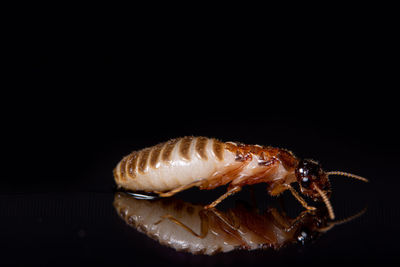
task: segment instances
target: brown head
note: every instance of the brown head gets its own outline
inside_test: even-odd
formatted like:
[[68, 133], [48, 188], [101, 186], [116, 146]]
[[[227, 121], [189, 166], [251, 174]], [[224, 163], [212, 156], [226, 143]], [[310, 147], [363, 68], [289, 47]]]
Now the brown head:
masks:
[[330, 203], [329, 198], [331, 194], [331, 187], [330, 182], [328, 178], [329, 175], [341, 175], [349, 177], [368, 182], [368, 180], [362, 177], [353, 174], [342, 172], [335, 171], [333, 172], [324, 172], [319, 163], [313, 160], [305, 159], [300, 161], [295, 171], [296, 178], [298, 183], [300, 186], [301, 193], [311, 198], [315, 201], [324, 201], [326, 205], [330, 215], [331, 219], [334, 219], [334, 214], [333, 209]]
[[299, 184], [301, 192], [308, 197], [312, 198], [316, 201], [321, 200], [322, 197], [316, 189], [317, 188], [321, 189], [329, 198], [331, 191], [331, 186], [329, 181], [328, 176], [322, 169], [318, 162], [309, 159], [305, 159], [300, 161], [295, 171], [296, 177]]
[[305, 216], [299, 215], [298, 218], [302, 218], [296, 230], [295, 241], [302, 244], [311, 243], [325, 233], [331, 229], [335, 226], [343, 224], [351, 221], [359, 217], [365, 213], [367, 209], [365, 208], [359, 212], [353, 215], [343, 219], [339, 220], [329, 220], [330, 217], [329, 210], [321, 207], [312, 213], [305, 213]]

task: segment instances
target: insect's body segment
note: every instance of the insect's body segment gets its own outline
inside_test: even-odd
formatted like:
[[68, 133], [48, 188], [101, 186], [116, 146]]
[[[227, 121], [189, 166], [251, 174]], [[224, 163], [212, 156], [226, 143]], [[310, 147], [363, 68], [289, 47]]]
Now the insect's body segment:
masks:
[[194, 184], [202, 189], [212, 189], [230, 183], [230, 188], [237, 186], [241, 187], [247, 184], [253, 184], [262, 182], [270, 184], [269, 191], [273, 196], [287, 189], [283, 186], [296, 181], [294, 170], [299, 161], [292, 153], [278, 148], [239, 144], [231, 142], [221, 142], [215, 139], [202, 137], [182, 137], [184, 138], [173, 139], [167, 142], [135, 152], [123, 158], [114, 171], [115, 180], [119, 186], [133, 191], [164, 192]]

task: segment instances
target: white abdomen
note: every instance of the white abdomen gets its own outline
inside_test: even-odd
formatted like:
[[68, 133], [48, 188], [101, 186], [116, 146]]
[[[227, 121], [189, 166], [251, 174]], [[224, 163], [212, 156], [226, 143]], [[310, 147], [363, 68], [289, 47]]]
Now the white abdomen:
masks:
[[182, 138], [174, 139], [143, 150], [133, 152], [121, 160], [114, 171], [115, 180], [118, 186], [131, 190], [138, 191], [138, 190], [150, 192], [171, 190], [180, 186], [202, 179], [206, 179], [210, 178], [226, 167], [235, 164], [235, 154], [225, 148], [225, 143], [219, 141], [215, 139], [202, 137], [184, 137]]

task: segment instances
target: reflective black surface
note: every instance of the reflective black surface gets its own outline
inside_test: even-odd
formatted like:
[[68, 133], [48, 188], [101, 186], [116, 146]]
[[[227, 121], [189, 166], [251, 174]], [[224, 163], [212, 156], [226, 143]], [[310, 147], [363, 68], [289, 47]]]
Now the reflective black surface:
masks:
[[[235, 201], [235, 205], [227, 209], [220, 208], [204, 209], [204, 203], [194, 205], [190, 202], [172, 197], [147, 200], [135, 198], [131, 193], [117, 192], [114, 199], [114, 206], [117, 213], [127, 224], [163, 245], [179, 251], [200, 255], [213, 255], [230, 252], [234, 250], [283, 250], [290, 246], [307, 244], [315, 241], [321, 236], [338, 225], [342, 225], [359, 217], [366, 212], [366, 208], [356, 214], [340, 220], [329, 220], [327, 208], [323, 205], [318, 205], [315, 211], [304, 210], [293, 216], [288, 215], [289, 210], [284, 203], [284, 198], [279, 196], [279, 205], [275, 206], [273, 201], [257, 201], [255, 186], [247, 188], [251, 191], [251, 204], [242, 198]], [[289, 211], [293, 212], [293, 205]], [[261, 206], [266, 203], [266, 207]]]
[[[400, 210], [398, 205], [399, 159], [398, 101], [388, 89], [387, 77], [391, 72], [378, 63], [367, 48], [351, 52], [343, 48], [302, 48], [299, 52], [286, 44], [276, 44], [273, 50], [256, 41], [250, 49], [226, 46], [197, 46], [190, 43], [179, 47], [166, 45], [161, 48], [153, 42], [137, 44], [142, 48], [108, 50], [86, 34], [82, 35], [79, 44], [57, 32], [53, 30], [52, 42], [32, 47], [24, 59], [24, 68], [16, 75], [11, 104], [4, 112], [2, 153], [4, 157], [0, 185], [0, 260], [1, 264], [56, 265], [153, 265], [158, 264], [174, 266], [228, 264], [237, 266], [256, 265], [281, 266], [383, 263], [398, 263], [398, 250]], [[351, 222], [335, 227], [313, 243], [302, 246], [291, 246], [283, 250], [236, 251], [213, 256], [193, 255], [168, 248], [129, 227], [116, 213], [113, 206], [114, 186], [112, 171], [121, 158], [132, 151], [185, 135], [199, 135], [244, 143], [270, 145], [289, 149], [300, 157], [318, 160], [325, 171], [341, 170], [364, 176], [371, 181], [367, 184], [342, 176], [331, 177], [332, 191], [331, 200], [337, 219], [346, 218], [367, 207], [366, 213]], [[226, 188], [210, 191], [190, 190], [175, 196], [194, 203], [209, 203], [217, 198]], [[279, 201], [268, 196], [262, 185], [256, 185], [257, 201], [261, 207]], [[250, 192], [246, 189], [225, 201], [221, 208], [228, 209], [238, 200], [250, 201]], [[282, 197], [292, 216], [296, 216], [302, 207], [286, 192]], [[33, 88], [28, 92], [21, 93], [20, 88]], [[35, 33], [32, 38], [41, 37]]]
[[[163, 128], [164, 136], [153, 127], [151, 133], [142, 128], [130, 134], [122, 132], [120, 139], [111, 138], [102, 140], [97, 137], [89, 142], [67, 143], [71, 148], [58, 139], [54, 148], [47, 147], [36, 160], [32, 152], [22, 155], [28, 167], [34, 162], [31, 170], [17, 166], [2, 180], [1, 205], [1, 231], [2, 261], [8, 263], [78, 264], [93, 263], [108, 264], [165, 263], [182, 265], [189, 264], [204, 265], [226, 263], [238, 265], [269, 262], [273, 264], [302, 264], [347, 263], [388, 262], [397, 261], [395, 252], [397, 251], [399, 210], [397, 196], [398, 175], [397, 170], [397, 155], [392, 151], [362, 139], [354, 139], [353, 133], [339, 131], [333, 132], [319, 129], [304, 132], [302, 128], [283, 127], [284, 123], [272, 124], [267, 121], [263, 124], [257, 121], [238, 122], [234, 120], [216, 122], [188, 121], [174, 129], [176, 135], [182, 130], [181, 135], [192, 133], [218, 137], [222, 139], [242, 141], [252, 143], [267, 143], [292, 149], [297, 155], [317, 158], [326, 170], [345, 170], [365, 176], [370, 180], [369, 184], [339, 176], [331, 178], [333, 192], [331, 200], [338, 219], [348, 217], [367, 207], [366, 213], [353, 221], [334, 228], [315, 242], [303, 247], [292, 247], [276, 252], [272, 250], [262, 251], [235, 251], [214, 256], [193, 255], [168, 248], [127, 226], [118, 216], [113, 208], [114, 188], [112, 170], [121, 157], [132, 150], [150, 145], [167, 137], [168, 128]], [[226, 189], [222, 188], [212, 191], [200, 191], [195, 189], [182, 193], [176, 196], [195, 203], [210, 203]], [[291, 195], [285, 193], [283, 197], [293, 216], [302, 209]], [[268, 197], [262, 186], [256, 186], [258, 203], [262, 206], [277, 200]], [[249, 200], [250, 194], [246, 190], [223, 203], [222, 208], [231, 206], [238, 199]], [[155, 137], [144, 137], [137, 133], [141, 130]], [[249, 134], [244, 129], [258, 129]]]

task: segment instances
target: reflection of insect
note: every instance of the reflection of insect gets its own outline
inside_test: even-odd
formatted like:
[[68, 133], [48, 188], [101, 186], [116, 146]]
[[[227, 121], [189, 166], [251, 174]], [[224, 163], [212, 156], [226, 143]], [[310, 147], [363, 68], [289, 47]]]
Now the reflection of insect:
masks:
[[262, 215], [253, 208], [249, 208], [245, 205], [238, 205], [234, 208], [224, 212], [213, 209], [204, 210], [202, 205], [194, 205], [174, 198], [154, 200], [138, 200], [124, 193], [116, 193], [114, 200], [114, 206], [117, 212], [125, 222], [166, 246], [171, 247], [179, 251], [185, 251], [195, 254], [215, 254], [219, 252], [226, 252], [236, 249], [243, 249], [248, 250], [272, 248], [277, 250], [289, 244], [296, 243], [303, 244], [314, 240], [336, 225], [350, 220], [362, 214], [358, 214], [342, 221], [329, 221], [327, 215], [327, 209], [322, 208], [312, 212], [303, 211], [297, 218], [289, 218], [285, 212], [280, 212], [275, 208], [268, 208]]
[[205, 208], [210, 208], [214, 207], [228, 196], [240, 191], [243, 186], [259, 183], [267, 183], [269, 194], [275, 196], [288, 189], [299, 202], [308, 210], [315, 210], [297, 192], [291, 185], [294, 181], [299, 183], [301, 193], [315, 201], [324, 201], [329, 211], [330, 217], [334, 220], [334, 213], [328, 198], [331, 192], [328, 175], [342, 175], [367, 182], [368, 180], [359, 176], [343, 172], [324, 172], [318, 163], [312, 160], [300, 160], [291, 152], [285, 149], [255, 145], [248, 145], [231, 142], [222, 142], [215, 139], [203, 137], [185, 137], [176, 139], [142, 150], [133, 152], [122, 159], [114, 170], [114, 177], [118, 186], [129, 190], [151, 192], [156, 193], [163, 197], [168, 197], [192, 187], [197, 186], [201, 189], [212, 189], [229, 183], [228, 191]]

